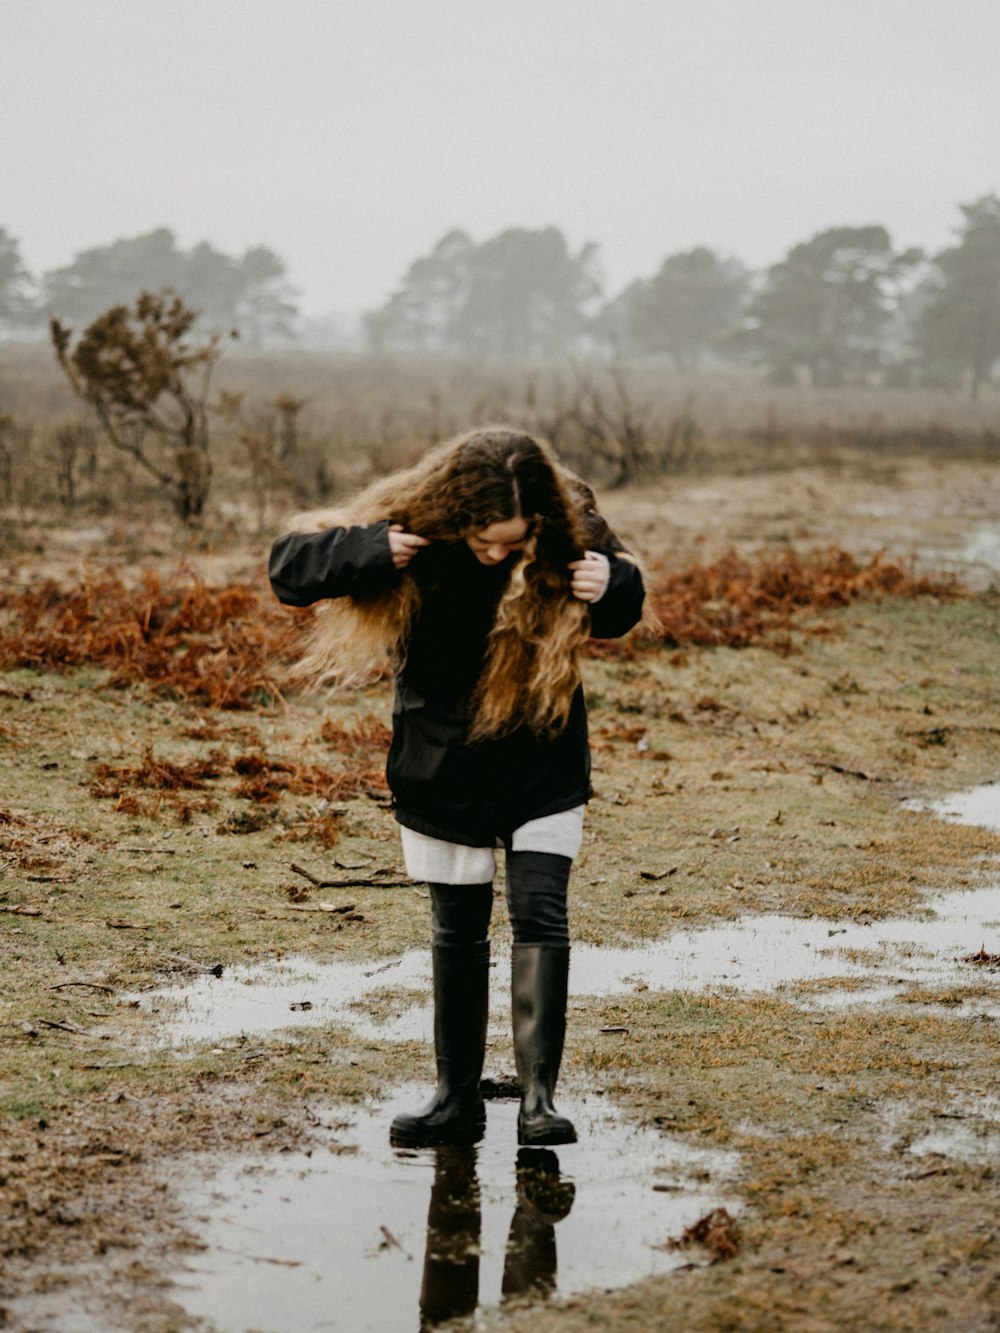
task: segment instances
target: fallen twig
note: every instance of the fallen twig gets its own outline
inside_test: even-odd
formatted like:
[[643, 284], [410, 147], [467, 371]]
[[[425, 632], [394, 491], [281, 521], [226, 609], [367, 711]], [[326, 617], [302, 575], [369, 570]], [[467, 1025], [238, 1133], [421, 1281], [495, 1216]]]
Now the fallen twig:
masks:
[[263, 1263], [290, 1268], [301, 1266], [303, 1261], [256, 1255], [222, 1246], [216, 1247], [223, 1252], [243, 1258], [255, 1263]]
[[866, 781], [879, 781], [883, 780], [860, 770], [852, 769], [833, 762], [818, 760], [813, 760], [812, 763], [817, 767], [826, 768], [842, 775], [854, 777]]
[[314, 875], [309, 871], [304, 868], [292, 863], [290, 867], [291, 871], [309, 880], [315, 886], [319, 887], [321, 882], [318, 877]]
[[114, 993], [113, 988], [103, 984], [83, 980], [65, 982], [52, 985], [46, 988], [52, 990], [59, 990], [74, 987], [86, 987], [101, 991], [110, 994]]
[[365, 887], [373, 888], [390, 887], [412, 887], [414, 882], [409, 878], [393, 879], [374, 877], [327, 880], [320, 879], [304, 868], [292, 863], [290, 867], [293, 873], [303, 876], [316, 888], [342, 888]]
[[384, 1238], [385, 1245], [389, 1248], [394, 1248], [398, 1250], [408, 1258], [412, 1260], [412, 1256], [404, 1248], [399, 1241], [386, 1226], [382, 1223], [380, 1230]]
[[123, 1061], [119, 1062], [90, 1062], [82, 1064], [74, 1065], [72, 1067], [79, 1070], [104, 1070], [143, 1069], [149, 1068], [149, 1066], [140, 1064], [134, 1061]]

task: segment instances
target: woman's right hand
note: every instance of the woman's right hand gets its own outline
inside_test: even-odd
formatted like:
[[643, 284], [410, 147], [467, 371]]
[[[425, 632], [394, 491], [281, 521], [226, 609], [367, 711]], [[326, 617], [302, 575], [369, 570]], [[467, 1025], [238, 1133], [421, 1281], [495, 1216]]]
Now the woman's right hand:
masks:
[[388, 530], [388, 539], [394, 565], [398, 570], [406, 567], [421, 548], [430, 544], [430, 540], [405, 531], [401, 524], [391, 524]]

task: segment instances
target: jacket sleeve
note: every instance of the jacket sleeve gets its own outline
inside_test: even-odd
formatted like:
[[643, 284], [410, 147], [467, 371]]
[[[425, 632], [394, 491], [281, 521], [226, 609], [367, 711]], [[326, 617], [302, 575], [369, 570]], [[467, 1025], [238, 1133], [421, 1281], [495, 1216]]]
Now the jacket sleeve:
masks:
[[349, 596], [361, 597], [373, 595], [393, 585], [400, 578], [393, 561], [388, 539], [388, 520], [349, 528], [333, 527], [317, 533], [293, 533], [278, 539], [272, 546], [269, 564], [269, 576], [273, 590], [280, 601], [287, 605], [303, 607], [322, 599]]
[[641, 570], [629, 557], [623, 545], [597, 510], [593, 492], [579, 479], [573, 479], [589, 547], [609, 560], [609, 583], [601, 598], [590, 605], [592, 638], [613, 638], [622, 636], [641, 620], [645, 593]]
[[592, 547], [609, 560], [609, 585], [598, 601], [590, 604], [591, 626], [591, 638], [613, 638], [622, 636], [641, 620], [645, 592], [642, 575], [638, 566], [621, 553], [623, 549], [616, 540], [617, 551], [608, 547]]

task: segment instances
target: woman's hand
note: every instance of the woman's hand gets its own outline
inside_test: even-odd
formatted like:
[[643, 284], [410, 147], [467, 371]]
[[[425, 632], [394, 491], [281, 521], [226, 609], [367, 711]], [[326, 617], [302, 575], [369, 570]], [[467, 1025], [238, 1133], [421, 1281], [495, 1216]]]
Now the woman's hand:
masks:
[[401, 524], [392, 524], [388, 530], [388, 539], [394, 565], [397, 569], [403, 569], [409, 564], [420, 548], [430, 544], [429, 540], [411, 533], [405, 532]]
[[574, 597], [582, 601], [592, 603], [598, 601], [607, 589], [610, 578], [610, 562], [606, 556], [595, 551], [587, 550], [582, 560], [573, 562], [568, 566], [572, 573], [571, 591]]

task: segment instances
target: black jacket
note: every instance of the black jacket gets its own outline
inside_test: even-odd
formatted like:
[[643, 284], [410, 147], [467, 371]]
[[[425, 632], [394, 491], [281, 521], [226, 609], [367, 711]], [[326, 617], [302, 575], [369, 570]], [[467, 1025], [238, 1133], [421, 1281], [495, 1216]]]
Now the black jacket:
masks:
[[[392, 741], [386, 767], [398, 822], [430, 836], [473, 846], [489, 846], [529, 820], [575, 807], [591, 796], [586, 711], [581, 687], [575, 694], [566, 728], [554, 737], [540, 737], [524, 726], [507, 735], [470, 744], [466, 739], [469, 703], [483, 665], [486, 642], [513, 561], [483, 566], [464, 542], [434, 544], [420, 550], [407, 568], [421, 589], [421, 606], [410, 633], [405, 660], [397, 669]], [[374, 595], [399, 579], [388, 544], [388, 521], [350, 528], [332, 528], [316, 534], [291, 534], [276, 541], [272, 549], [269, 570], [273, 590], [283, 603], [303, 607], [325, 598]], [[639, 621], [644, 592], [638, 567], [616, 555], [621, 546], [606, 530], [600, 549], [610, 560], [610, 583], [602, 598], [590, 606], [592, 636], [603, 638], [619, 637]]]

